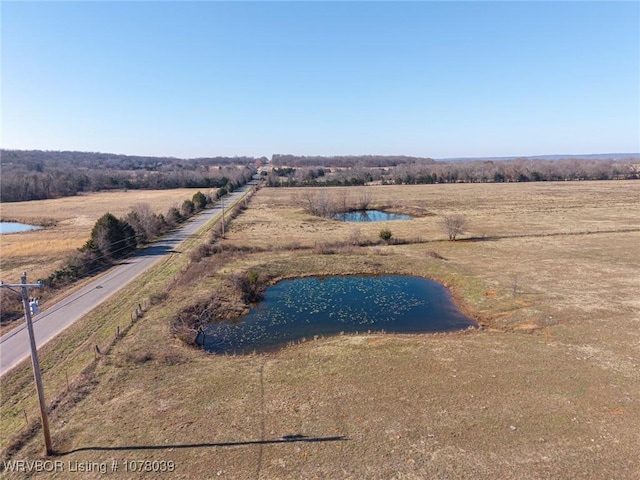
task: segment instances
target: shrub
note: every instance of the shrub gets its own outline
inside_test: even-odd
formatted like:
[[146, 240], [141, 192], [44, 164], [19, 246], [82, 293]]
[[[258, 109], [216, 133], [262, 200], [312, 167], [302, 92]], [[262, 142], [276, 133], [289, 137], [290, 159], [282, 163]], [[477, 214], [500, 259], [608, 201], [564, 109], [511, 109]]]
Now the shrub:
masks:
[[189, 200], [185, 200], [182, 205], [181, 209], [181, 213], [183, 217], [187, 217], [191, 216], [194, 212], [195, 210], [195, 206], [193, 201]]
[[168, 293], [165, 289], [165, 291], [156, 292], [150, 295], [150, 301], [151, 305], [156, 305], [160, 304], [165, 301], [168, 297]]
[[155, 358], [153, 353], [146, 350], [137, 350], [135, 351], [128, 351], [125, 355], [126, 360], [134, 364], [143, 364], [147, 362], [151, 361]]
[[19, 318], [23, 313], [23, 304], [20, 296], [4, 288], [0, 290], [0, 302], [2, 307], [0, 310], [0, 321], [5, 322]]
[[249, 271], [247, 272], [233, 275], [232, 280], [234, 287], [238, 290], [242, 297], [242, 300], [246, 303], [252, 303], [260, 301], [263, 297], [267, 282], [267, 278], [264, 277], [253, 271]]
[[211, 231], [211, 236], [209, 242], [212, 243], [216, 241], [218, 239], [222, 237], [223, 230], [222, 221], [221, 219], [213, 228]]
[[202, 210], [207, 204], [207, 197], [201, 192], [199, 191], [193, 195], [192, 200], [196, 210]]
[[195, 248], [189, 253], [189, 257], [192, 262], [199, 262], [202, 258], [210, 256], [214, 250], [213, 246], [205, 243], [206, 244], [201, 244]]
[[220, 300], [215, 296], [208, 299], [201, 299], [192, 305], [185, 307], [172, 319], [171, 326], [171, 330], [172, 334], [183, 341], [188, 344], [195, 344], [201, 327], [207, 323], [213, 321], [216, 317], [216, 313], [220, 308]]
[[388, 243], [391, 240], [392, 236], [392, 232], [387, 228], [383, 229], [382, 229], [379, 234], [379, 238], [383, 241]]
[[170, 227], [174, 227], [180, 223], [185, 219], [180, 212], [176, 207], [170, 207], [166, 214], [165, 220]]

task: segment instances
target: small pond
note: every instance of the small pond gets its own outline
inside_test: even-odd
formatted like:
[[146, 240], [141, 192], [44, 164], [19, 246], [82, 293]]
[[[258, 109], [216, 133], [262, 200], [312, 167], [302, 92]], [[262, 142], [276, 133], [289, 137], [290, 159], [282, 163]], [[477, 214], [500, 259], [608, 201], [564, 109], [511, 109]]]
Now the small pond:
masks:
[[398, 220], [407, 220], [413, 218], [412, 216], [376, 210], [363, 210], [361, 211], [354, 211], [335, 214], [332, 218], [347, 222], [372, 222]]
[[478, 326], [475, 322], [461, 313], [454, 304], [448, 290], [438, 283], [417, 277], [385, 275], [381, 276], [347, 276], [302, 278], [282, 281], [267, 289], [264, 300], [251, 309], [249, 313], [236, 321], [211, 324], [205, 328], [204, 349], [217, 353], [247, 353], [270, 350], [304, 339], [310, 340], [317, 336], [330, 336], [345, 333], [385, 331], [399, 333], [439, 332], [463, 329]]
[[0, 222], [0, 234], [13, 233], [25, 232], [26, 231], [41, 229], [43, 227], [29, 225], [16, 222]]

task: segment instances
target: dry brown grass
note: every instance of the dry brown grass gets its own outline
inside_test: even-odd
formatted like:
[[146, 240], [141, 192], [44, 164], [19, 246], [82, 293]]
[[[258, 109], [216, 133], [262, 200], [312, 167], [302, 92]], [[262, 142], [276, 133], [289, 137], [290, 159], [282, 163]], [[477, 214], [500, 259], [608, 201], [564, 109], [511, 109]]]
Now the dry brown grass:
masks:
[[[597, 232], [612, 230], [640, 228], [640, 221], [631, 200], [639, 201], [638, 185], [632, 181], [622, 182], [559, 182], [487, 184], [441, 184], [421, 186], [382, 186], [350, 188], [355, 199], [360, 189], [371, 192], [373, 208], [382, 207], [394, 211], [412, 210], [423, 214], [409, 222], [399, 221], [385, 223], [397, 238], [413, 239], [417, 236], [433, 240], [448, 238], [440, 226], [439, 214], [463, 214], [468, 220], [467, 236], [541, 235]], [[310, 245], [323, 241], [345, 240], [353, 228], [359, 228], [364, 239], [378, 239], [381, 223], [343, 223], [304, 214], [301, 207], [294, 204], [297, 189], [264, 189], [253, 203], [254, 207], [238, 220], [234, 230], [243, 241], [259, 245], [286, 245], [293, 242]], [[339, 187], [327, 189], [330, 195], [338, 195]]]
[[16, 221], [27, 224], [48, 226], [41, 230], [0, 236], [0, 248], [2, 260], [0, 267], [0, 278], [7, 282], [12, 281], [17, 282], [22, 272], [27, 271], [30, 279], [44, 278], [56, 269], [71, 254], [88, 240], [91, 230], [98, 218], [108, 212], [120, 217], [126, 215], [134, 204], [147, 202], [155, 213], [165, 213], [172, 206], [180, 206], [184, 200], [189, 199], [200, 189], [175, 189], [173, 190], [133, 190], [95, 193], [49, 200], [0, 204], [0, 218], [5, 221]]
[[[420, 237], [422, 243], [354, 248], [330, 255], [314, 254], [313, 245], [347, 240], [354, 225], [309, 217], [291, 202], [289, 189], [263, 189], [255, 196], [248, 211], [234, 221], [225, 244], [269, 250], [230, 255], [225, 263], [199, 263], [200, 280], [170, 292], [165, 302], [152, 308], [95, 368], [93, 392], [72, 408], [57, 410], [53, 420], [54, 442], [64, 461], [173, 460], [177, 467], [171, 478], [500, 478], [635, 479], [640, 477], [639, 443], [640, 405], [640, 305], [637, 294], [640, 289], [640, 181], [500, 185], [445, 185], [373, 188], [375, 204], [422, 208], [435, 214], [462, 213], [471, 221], [467, 237], [485, 235], [485, 241], [446, 242], [434, 216], [385, 224], [400, 238]], [[451, 287], [460, 305], [487, 325], [487, 329], [442, 335], [356, 335], [310, 341], [270, 354], [242, 357], [210, 356], [188, 348], [169, 338], [169, 318], [195, 298], [219, 287], [223, 276], [249, 268], [284, 276], [319, 273], [389, 272], [412, 273], [437, 279]], [[42, 453], [41, 438], [35, 437], [14, 458], [34, 458]], [[382, 224], [359, 224], [364, 239], [376, 238]], [[518, 277], [518, 287], [514, 296], [512, 279]], [[286, 249], [293, 244], [308, 248]], [[113, 477], [128, 478], [122, 471]]]

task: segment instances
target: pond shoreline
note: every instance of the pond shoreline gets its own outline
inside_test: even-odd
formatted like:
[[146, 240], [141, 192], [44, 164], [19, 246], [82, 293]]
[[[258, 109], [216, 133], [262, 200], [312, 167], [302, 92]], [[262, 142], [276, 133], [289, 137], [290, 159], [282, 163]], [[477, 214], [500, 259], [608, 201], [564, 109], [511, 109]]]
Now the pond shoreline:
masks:
[[[416, 275], [382, 273], [310, 275], [271, 279], [263, 301], [252, 303], [249, 312], [229, 321], [216, 321], [203, 325], [196, 340], [197, 344], [212, 353], [229, 353], [276, 350], [306, 338], [330, 337], [338, 335], [368, 332], [403, 334], [439, 333], [481, 328], [481, 324], [458, 308], [451, 291], [441, 283]], [[197, 341], [201, 334], [202, 341]]]
[[411, 215], [380, 209], [374, 209], [366, 208], [368, 209], [350, 210], [336, 213], [331, 216], [332, 219], [348, 223], [375, 222], [400, 221], [412, 220], [414, 217]]
[[11, 220], [12, 221], [8, 221], [2, 220], [0, 223], [0, 235], [16, 234], [23, 233], [40, 230], [44, 228], [43, 226], [33, 225]]

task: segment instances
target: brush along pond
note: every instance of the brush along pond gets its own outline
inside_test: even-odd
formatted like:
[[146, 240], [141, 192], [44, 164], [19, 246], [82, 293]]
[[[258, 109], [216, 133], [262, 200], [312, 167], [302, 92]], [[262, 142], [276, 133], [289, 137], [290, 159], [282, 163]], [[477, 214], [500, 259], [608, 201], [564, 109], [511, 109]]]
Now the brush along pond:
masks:
[[198, 339], [207, 351], [218, 353], [248, 353], [272, 350], [290, 343], [321, 336], [329, 336], [344, 333], [369, 332], [410, 333], [441, 332], [476, 327], [476, 322], [462, 314], [456, 307], [448, 290], [440, 284], [418, 277], [385, 275], [381, 276], [341, 276], [301, 278], [281, 281], [266, 290], [264, 300], [254, 306], [247, 315], [235, 320], [208, 324]]

